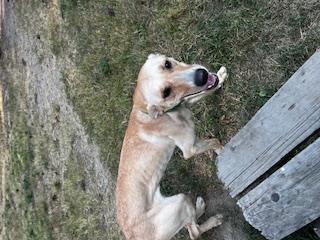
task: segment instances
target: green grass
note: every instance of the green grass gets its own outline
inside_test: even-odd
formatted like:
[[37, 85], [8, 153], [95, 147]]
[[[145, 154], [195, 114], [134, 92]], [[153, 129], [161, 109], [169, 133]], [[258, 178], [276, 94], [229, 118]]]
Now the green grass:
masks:
[[11, 81], [8, 86], [11, 95], [8, 107], [10, 114], [10, 125], [12, 134], [10, 139], [9, 158], [10, 163], [7, 169], [7, 177], [6, 181], [9, 183], [6, 188], [6, 210], [4, 215], [6, 230], [6, 238], [11, 239], [42, 239], [52, 239], [50, 228], [52, 222], [47, 218], [47, 213], [43, 207], [44, 199], [41, 194], [34, 196], [34, 192], [36, 192], [42, 177], [41, 172], [43, 168], [42, 164], [35, 164], [36, 158], [33, 130], [31, 126], [27, 123], [27, 116], [25, 111], [23, 111], [25, 102], [21, 102], [25, 89], [21, 86], [14, 86]]
[[[77, 4], [61, 5], [65, 25], [74, 36], [79, 54], [77, 58], [81, 77], [74, 83], [77, 87], [71, 90], [71, 99], [88, 130], [101, 147], [106, 166], [116, 175], [121, 145], [131, 106], [131, 99], [137, 74], [147, 55], [152, 52], [160, 52], [174, 57], [181, 61], [202, 63], [216, 71], [222, 64], [228, 67], [230, 76], [219, 96], [212, 96], [206, 101], [198, 105], [194, 110], [198, 134], [203, 137], [214, 135], [227, 142], [277, 90], [288, 78], [316, 49], [320, 40], [319, 25], [314, 20], [320, 7], [318, 3], [308, 4], [297, 1], [288, 6], [278, 2], [268, 4], [255, 1], [193, 1], [174, 1], [168, 2], [128, 1], [114, 2], [96, 1]], [[190, 161], [182, 159], [181, 154], [176, 153], [166, 172], [166, 176], [161, 184], [163, 192], [169, 195], [178, 192], [191, 192], [195, 194], [205, 194], [213, 183], [214, 165], [210, 159], [204, 156], [197, 157]], [[298, 234], [296, 239], [300, 239]]]
[[[121, 142], [130, 108], [134, 84], [139, 68], [143, 63], [150, 52], [161, 52], [176, 57], [180, 60], [191, 62], [201, 62], [216, 70], [222, 63], [232, 69], [233, 59], [238, 57], [241, 62], [245, 55], [249, 54], [254, 50], [245, 43], [252, 41], [243, 35], [253, 35], [259, 24], [256, 20], [259, 10], [252, 13], [249, 9], [244, 7], [235, 13], [232, 8], [234, 4], [230, 3], [229, 10], [224, 18], [220, 12], [217, 16], [214, 11], [203, 12], [203, 9], [213, 9], [210, 4], [200, 1], [194, 6], [189, 3], [180, 2], [176, 8], [176, 3], [164, 4], [155, 2], [153, 7], [144, 2], [134, 4], [130, 2], [108, 4], [103, 1], [97, 1], [78, 5], [61, 6], [68, 29], [75, 35], [79, 54], [76, 59], [78, 61], [81, 77], [73, 84], [78, 86], [71, 95], [72, 100], [82, 118], [90, 131], [107, 151], [107, 165], [116, 173]], [[202, 117], [203, 123], [200, 132], [205, 134], [215, 121], [212, 111], [221, 116], [221, 111], [212, 109], [213, 105], [209, 109], [205, 109], [206, 104], [202, 104], [199, 113], [206, 112], [207, 118]], [[109, 16], [105, 14], [108, 8], [113, 8], [116, 16]], [[252, 88], [259, 88], [254, 79], [249, 79], [254, 84], [247, 84]], [[237, 86], [245, 93], [244, 98], [248, 93], [244, 86]], [[239, 39], [234, 39], [233, 35], [240, 33]], [[252, 89], [255, 98], [257, 89]], [[216, 97], [212, 97], [216, 102], [221, 100]], [[154, 10], [153, 15], [149, 14], [150, 9]], [[262, 105], [260, 100], [257, 108]], [[109, 149], [117, 150], [110, 153]], [[228, 19], [234, 19], [239, 21], [232, 21]], [[244, 101], [250, 101], [247, 97]], [[101, 112], [96, 109], [103, 109]], [[200, 16], [196, 17], [200, 11]], [[238, 40], [243, 38], [243, 42]], [[104, 123], [108, 121], [108, 126]]]
[[[138, 71], [149, 53], [159, 52], [190, 63], [201, 63], [216, 71], [221, 65], [225, 65], [229, 71], [229, 77], [223, 89], [217, 94], [198, 104], [193, 109], [198, 135], [202, 137], [218, 136], [225, 144], [309, 57], [319, 45], [320, 39], [319, 10], [320, 4], [316, 2], [296, 1], [290, 3], [279, 1], [242, 1], [238, 0], [206, 1], [199, 0], [193, 1], [180, 0], [172, 1], [107, 1], [101, 0], [91, 1], [59, 0], [58, 5], [60, 20], [52, 16], [43, 34], [48, 39], [52, 53], [58, 58], [70, 57], [76, 64], [77, 68], [75, 72], [67, 68], [63, 73], [62, 81], [69, 100], [73, 105], [92, 140], [98, 143], [105, 166], [116, 177], [122, 141], [131, 109], [133, 92]], [[37, 235], [43, 239], [49, 239], [53, 220], [64, 219], [65, 223], [64, 227], [70, 236], [76, 238], [93, 236], [100, 237], [99, 220], [93, 217], [89, 227], [88, 219], [82, 217], [86, 211], [86, 206], [95, 213], [94, 203], [89, 201], [87, 195], [79, 187], [81, 172], [67, 172], [66, 179], [68, 190], [67, 200], [71, 202], [76, 198], [75, 202], [68, 207], [72, 213], [69, 219], [59, 216], [55, 219], [45, 219], [47, 207], [38, 200], [39, 206], [27, 207], [35, 201], [31, 191], [36, 187], [37, 169], [33, 169], [32, 143], [26, 122], [27, 116], [23, 116], [12, 97], [10, 113], [18, 119], [13, 123], [18, 126], [12, 130], [18, 135], [13, 139], [12, 160], [12, 185], [8, 194], [13, 197], [15, 193], [10, 193], [15, 187], [25, 194], [24, 201], [20, 203], [22, 210], [26, 209], [28, 217], [40, 222], [35, 227], [29, 226], [25, 228], [35, 240]], [[167, 170], [161, 185], [163, 192], [168, 195], [180, 192], [192, 192], [192, 195], [206, 195], [214, 183], [215, 166], [209, 157], [203, 155], [186, 161], [177, 150]], [[308, 229], [286, 238], [292, 240], [312, 239]], [[50, 4], [34, 0], [30, 6], [37, 9], [48, 8]], [[23, 17], [25, 5], [20, 3], [17, 10]], [[258, 239], [258, 233], [248, 231], [252, 239]], [[76, 169], [71, 155], [69, 169]], [[38, 170], [46, 169], [49, 165], [45, 162]], [[28, 17], [23, 25], [28, 28]], [[209, 234], [201, 239], [211, 239]], [[16, 217], [12, 210], [10, 218]], [[58, 198], [60, 189], [55, 189]], [[46, 159], [44, 147], [43, 159]], [[76, 53], [72, 53], [74, 45]], [[179, 237], [184, 238], [185, 232]], [[56, 183], [53, 188], [60, 185]]]

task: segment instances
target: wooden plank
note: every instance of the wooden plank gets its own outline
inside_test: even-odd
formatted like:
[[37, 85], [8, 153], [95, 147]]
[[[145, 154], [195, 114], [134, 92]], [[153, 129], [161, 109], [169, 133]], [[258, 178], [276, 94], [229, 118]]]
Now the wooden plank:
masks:
[[217, 164], [218, 168], [218, 175], [230, 191], [231, 196], [235, 196], [242, 191], [277, 162], [286, 154], [316, 130], [320, 128], [320, 53], [318, 50], [287, 82], [256, 114], [225, 147], [224, 151], [218, 158]]
[[242, 208], [244, 216], [249, 223], [256, 228], [261, 231], [263, 235], [269, 239], [281, 239], [316, 219], [320, 216], [320, 137], [315, 142], [300, 153], [290, 161], [238, 201], [238, 205]]

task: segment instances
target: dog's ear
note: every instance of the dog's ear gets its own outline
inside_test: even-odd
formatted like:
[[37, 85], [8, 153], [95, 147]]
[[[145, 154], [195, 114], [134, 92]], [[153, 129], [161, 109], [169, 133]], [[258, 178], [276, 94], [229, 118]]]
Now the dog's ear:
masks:
[[149, 54], [148, 57], [148, 59], [150, 59], [156, 56], [154, 55], [156, 54]]
[[155, 119], [161, 116], [162, 114], [163, 116], [164, 110], [162, 107], [154, 105], [150, 105], [152, 106], [148, 106], [147, 108], [149, 116], [150, 116]]
[[148, 59], [151, 59], [155, 57], [160, 56], [160, 54], [158, 53], [153, 53], [148, 55]]

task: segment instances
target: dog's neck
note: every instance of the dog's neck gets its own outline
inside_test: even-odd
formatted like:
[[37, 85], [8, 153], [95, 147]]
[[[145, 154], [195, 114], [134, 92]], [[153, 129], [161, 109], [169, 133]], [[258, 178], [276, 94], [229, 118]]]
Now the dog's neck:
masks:
[[[133, 101], [134, 103], [133, 108], [138, 110], [146, 114], [149, 114], [148, 109], [148, 105], [146, 102], [146, 100], [141, 91], [140, 88], [137, 88], [134, 94]], [[171, 106], [166, 109], [164, 109], [164, 113], [169, 112], [175, 111], [179, 109], [182, 105], [186, 105], [186, 103], [183, 98], [181, 101], [180, 101], [176, 104]]]
[[148, 112], [147, 105], [146, 101], [140, 89], [141, 88], [136, 88], [133, 99], [134, 104], [133, 107], [141, 111], [142, 112], [148, 113], [146, 112]]

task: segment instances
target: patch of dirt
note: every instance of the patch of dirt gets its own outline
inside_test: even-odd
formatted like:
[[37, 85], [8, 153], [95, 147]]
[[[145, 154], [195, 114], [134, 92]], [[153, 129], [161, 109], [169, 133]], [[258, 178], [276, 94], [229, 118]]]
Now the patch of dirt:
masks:
[[207, 213], [206, 213], [208, 217], [219, 213], [223, 214], [224, 218], [223, 225], [213, 230], [211, 235], [216, 239], [241, 240], [248, 239], [247, 230], [247, 224], [244, 219], [241, 211], [236, 204], [236, 200], [230, 197], [230, 196], [222, 184], [217, 181], [212, 188], [208, 190], [207, 199], [208, 199], [207, 204], [208, 205], [207, 209]]
[[[3, 35], [1, 42], [1, 48], [3, 55], [1, 61], [1, 85], [5, 89], [0, 89], [5, 95], [4, 101], [5, 111], [0, 107], [1, 123], [5, 122], [6, 128], [5, 136], [1, 136], [1, 150], [3, 150], [3, 139], [7, 135], [9, 150], [8, 161], [1, 155], [0, 173], [2, 178], [1, 185], [4, 186], [4, 176], [8, 183], [5, 187], [5, 195], [1, 192], [1, 214], [5, 218], [1, 220], [3, 239], [25, 239], [30, 237], [34, 239], [119, 239], [120, 235], [115, 219], [115, 206], [114, 195], [115, 183], [109, 171], [102, 166], [100, 152], [94, 141], [90, 139], [68, 99], [62, 77], [63, 71], [74, 72], [76, 67], [69, 57], [70, 52], [63, 53], [58, 57], [52, 53], [52, 47], [48, 38], [50, 29], [44, 29], [53, 21], [60, 21], [60, 17], [56, 14], [57, 6], [52, 3], [46, 8], [36, 8], [25, 5], [25, 11], [35, 10], [32, 16], [27, 16], [18, 12], [18, 3], [9, 0], [5, 5], [5, 13]], [[6, 175], [2, 169], [6, 161]], [[28, 28], [24, 28], [23, 24], [27, 24]], [[1, 124], [1, 132], [5, 130]], [[42, 25], [38, 25], [39, 19]]]

